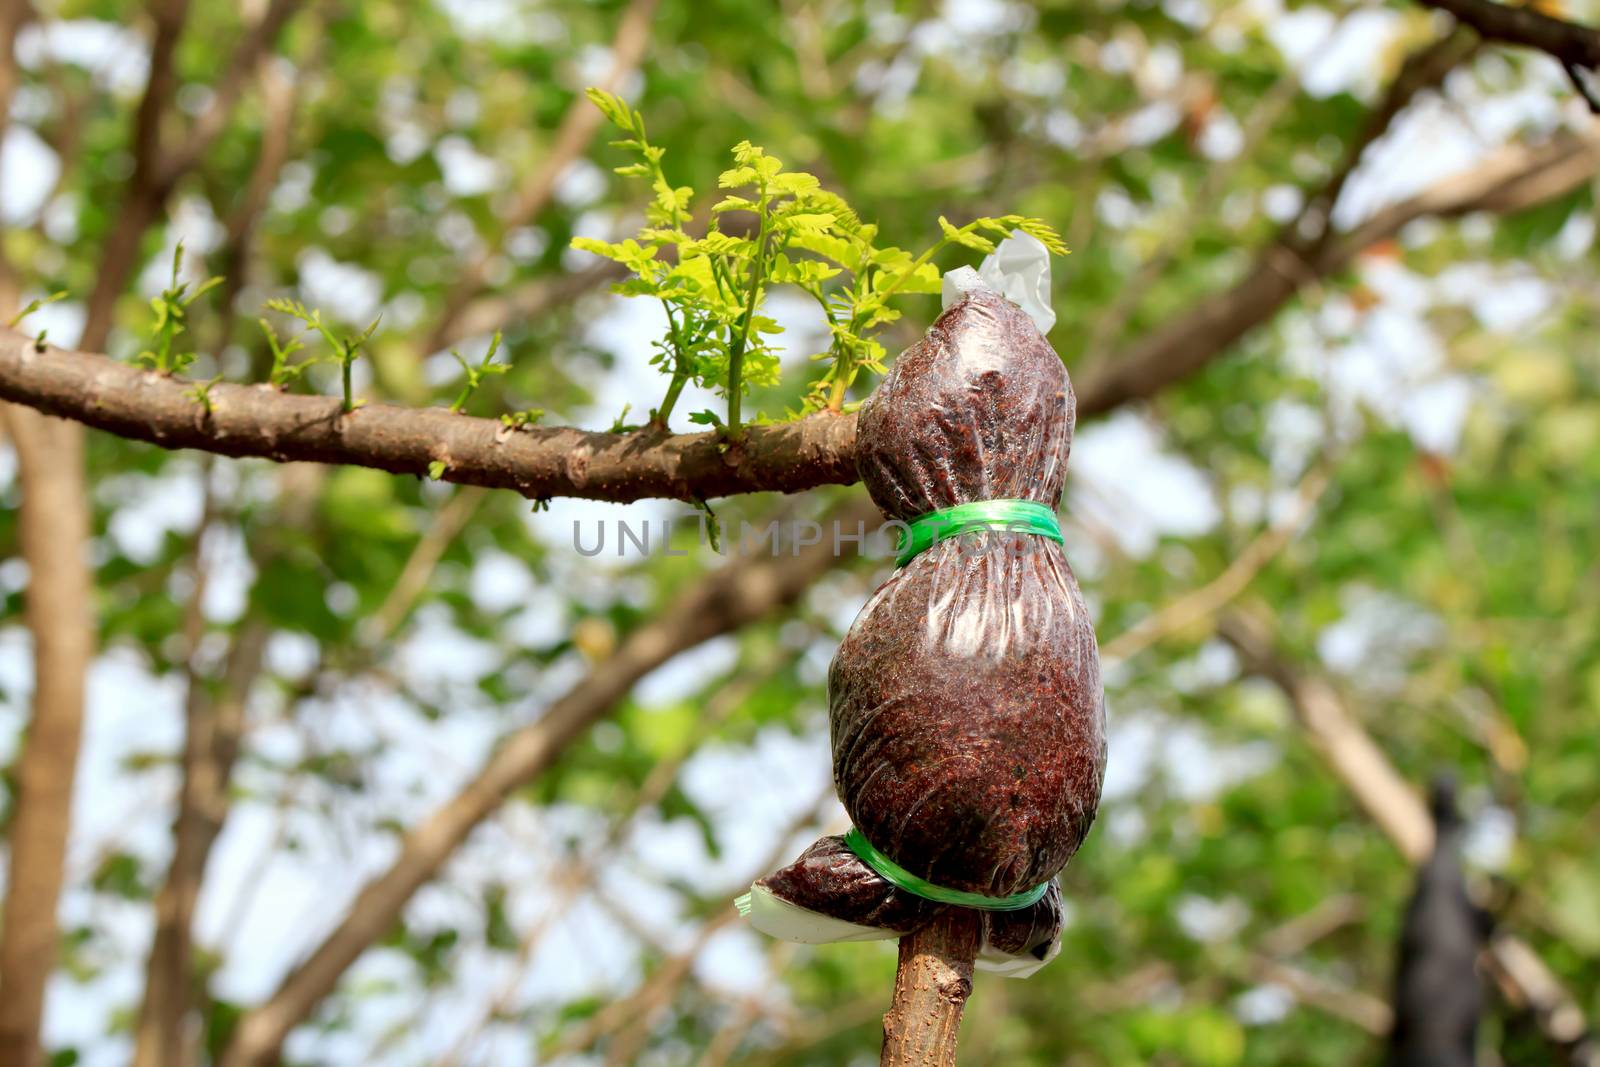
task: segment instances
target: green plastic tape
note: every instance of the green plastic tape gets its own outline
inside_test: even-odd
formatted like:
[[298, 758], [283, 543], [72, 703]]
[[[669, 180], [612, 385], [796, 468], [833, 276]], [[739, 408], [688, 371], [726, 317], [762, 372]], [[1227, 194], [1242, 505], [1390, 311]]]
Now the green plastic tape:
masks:
[[899, 549], [895, 565], [903, 566], [917, 555], [941, 541], [980, 529], [1043, 536], [1060, 543], [1065, 543], [1058, 521], [1051, 507], [1035, 501], [1012, 499], [996, 499], [969, 503], [930, 512], [911, 521]]
[[871, 844], [858, 829], [851, 828], [844, 837], [845, 845], [878, 874], [896, 887], [921, 898], [936, 902], [987, 911], [1017, 911], [1029, 908], [1040, 900], [1048, 889], [1048, 882], [1009, 896], [997, 897], [940, 887], [905, 870]]

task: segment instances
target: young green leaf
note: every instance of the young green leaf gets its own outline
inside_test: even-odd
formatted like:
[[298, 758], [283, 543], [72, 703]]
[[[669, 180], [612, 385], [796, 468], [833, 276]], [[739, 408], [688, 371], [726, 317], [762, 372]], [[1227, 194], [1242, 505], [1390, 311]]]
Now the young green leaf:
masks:
[[[902, 248], [877, 245], [877, 227], [863, 222], [843, 198], [806, 172], [784, 170], [780, 159], [747, 140], [732, 147], [732, 165], [718, 175], [717, 186], [729, 192], [713, 205], [705, 233], [688, 233], [691, 189], [671, 185], [662, 168], [663, 150], [648, 141], [642, 117], [611, 94], [591, 90], [590, 98], [627, 137], [613, 144], [637, 157], [616, 173], [646, 180], [651, 190], [646, 226], [634, 237], [616, 243], [576, 237], [571, 244], [624, 265], [635, 277], [612, 287], [616, 293], [659, 299], [667, 321], [666, 335], [654, 344], [650, 362], [670, 377], [663, 402], [651, 412], [651, 424], [665, 428], [682, 390], [691, 382], [726, 398], [727, 419], [702, 411], [690, 416], [691, 422], [716, 426], [732, 437], [741, 432], [743, 399], [750, 391], [778, 384], [782, 364], [771, 338], [781, 332], [775, 320], [761, 313], [773, 285], [795, 286], [821, 307], [829, 330], [829, 349], [811, 356], [825, 367], [808, 391], [803, 410], [845, 410], [849, 391], [862, 371], [884, 373], [886, 352], [870, 333], [901, 317], [890, 301], [901, 296], [939, 293], [942, 275], [933, 257], [953, 245], [981, 254], [992, 253], [996, 241], [1019, 229], [1038, 238], [1053, 254], [1067, 251], [1058, 234], [1042, 220], [1016, 215], [978, 218], [961, 227], [939, 217], [941, 239], [917, 256]], [[734, 211], [754, 219], [741, 219], [738, 234], [722, 232], [723, 217]], [[667, 245], [677, 246], [675, 265], [656, 254]]]

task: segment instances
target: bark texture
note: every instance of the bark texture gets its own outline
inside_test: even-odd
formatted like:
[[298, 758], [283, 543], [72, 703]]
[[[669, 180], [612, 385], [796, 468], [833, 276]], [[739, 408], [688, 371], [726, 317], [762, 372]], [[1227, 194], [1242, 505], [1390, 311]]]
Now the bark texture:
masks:
[[44, 1061], [38, 1038], [46, 984], [57, 963], [59, 930], [56, 912], [70, 827], [71, 801], [81, 733], [81, 717], [86, 670], [93, 652], [90, 575], [82, 554], [89, 532], [88, 503], [81, 484], [82, 428], [18, 407], [5, 412], [18, 457], [23, 499], [19, 514], [19, 540], [30, 571], [26, 593], [26, 621], [34, 642], [35, 687], [31, 715], [17, 760], [13, 816], [8, 830], [10, 857], [7, 890], [0, 918], [0, 1063], [10, 1067], [36, 1067]]
[[932, 922], [899, 941], [899, 960], [891, 1006], [884, 1018], [884, 1040], [879, 1067], [955, 1067], [958, 1033], [966, 1001], [971, 993], [975, 957], [979, 947], [980, 921], [978, 914], [965, 908], [951, 908]]
[[340, 398], [287, 394], [266, 386], [216, 385], [209, 390], [209, 409], [195, 398], [193, 384], [96, 355], [37, 347], [21, 334], [0, 330], [0, 395], [122, 436], [171, 448], [194, 448], [222, 455], [354, 465], [425, 477], [434, 463], [443, 463], [443, 481], [512, 489], [532, 499], [566, 496], [625, 502], [650, 497], [693, 500], [760, 491], [789, 492], [856, 481], [853, 460], [854, 417], [819, 415], [793, 423], [749, 427], [743, 440], [730, 448], [713, 433], [678, 435], [647, 430], [618, 434], [563, 428], [510, 429], [493, 420], [454, 414], [443, 408], [413, 409], [373, 403], [344, 414]]

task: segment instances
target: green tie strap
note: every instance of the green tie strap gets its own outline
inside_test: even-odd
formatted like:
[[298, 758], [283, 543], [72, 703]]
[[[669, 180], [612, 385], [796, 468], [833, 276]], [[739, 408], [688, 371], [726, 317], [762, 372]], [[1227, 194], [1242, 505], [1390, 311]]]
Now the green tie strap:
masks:
[[1011, 533], [1040, 535], [1064, 544], [1058, 520], [1050, 507], [1040, 502], [1016, 499], [996, 499], [968, 503], [929, 512], [911, 521], [897, 555], [896, 566], [903, 566], [916, 556], [939, 542], [976, 530], [996, 529]]
[[870, 868], [896, 887], [922, 899], [979, 910], [992, 911], [1019, 911], [1030, 907], [1039, 901], [1047, 891], [1049, 882], [1042, 883], [1030, 889], [1004, 897], [992, 897], [977, 893], [940, 887], [905, 870], [870, 843], [858, 829], [852, 827], [844, 836], [844, 844]]

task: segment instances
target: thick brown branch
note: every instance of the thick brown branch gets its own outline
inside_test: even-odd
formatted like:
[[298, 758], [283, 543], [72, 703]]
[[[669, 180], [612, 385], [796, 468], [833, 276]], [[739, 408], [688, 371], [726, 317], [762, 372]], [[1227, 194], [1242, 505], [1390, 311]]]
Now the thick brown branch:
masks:
[[[97, 355], [48, 349], [41, 354], [21, 335], [0, 330], [0, 396], [121, 435], [171, 448], [191, 447], [224, 455], [351, 464], [422, 476], [434, 462], [444, 463], [443, 479], [459, 483], [514, 489], [532, 498], [566, 495], [617, 501], [662, 497], [688, 500], [767, 490], [788, 492], [854, 481], [853, 417], [818, 416], [795, 423], [751, 428], [742, 444], [727, 450], [714, 434], [676, 435], [646, 431], [619, 435], [560, 428], [508, 431], [496, 423], [432, 409], [419, 410], [373, 405], [344, 416], [335, 398], [290, 395], [264, 388], [220, 384], [211, 389], [211, 413], [194, 399], [192, 382], [151, 374]], [[1383, 210], [1304, 261], [1277, 244], [1235, 288], [1203, 301], [1117, 358], [1082, 373], [1078, 390], [1080, 416], [1090, 416], [1156, 393], [1216, 359], [1244, 334], [1267, 321], [1305, 285], [1346, 267], [1365, 248], [1420, 218], [1456, 216], [1475, 211], [1514, 212], [1565, 194], [1600, 172], [1600, 137], [1568, 133], [1538, 145], [1503, 148], [1477, 167]]]
[[1567, 71], [1576, 88], [1593, 110], [1600, 111], [1593, 85], [1586, 85], [1580, 71], [1600, 72], [1600, 31], [1544, 14], [1533, 5], [1512, 7], [1489, 0], [1420, 0], [1423, 4], [1449, 13], [1459, 21], [1469, 26], [1486, 40], [1534, 48], [1556, 58]]
[[[0, 330], [0, 397], [131, 438], [171, 448], [194, 448], [223, 455], [350, 464], [421, 476], [441, 462], [445, 481], [515, 490], [531, 498], [574, 496], [623, 502], [654, 496], [688, 500], [759, 491], [793, 491], [854, 481], [853, 417], [818, 416], [790, 424], [751, 428], [742, 444], [728, 449], [714, 434], [676, 435], [650, 431], [612, 435], [557, 427], [510, 432], [497, 423], [433, 410], [371, 405], [345, 416], [335, 398], [291, 395], [260, 387], [220, 384], [212, 388], [210, 413], [194, 397], [192, 382], [148, 373], [97, 355], [48, 349], [41, 354], [20, 334]], [[1473, 169], [1381, 211], [1305, 259], [1276, 244], [1234, 288], [1204, 300], [1118, 357], [1081, 373], [1078, 390], [1080, 416], [1090, 416], [1156, 393], [1220, 357], [1245, 333], [1271, 319], [1302, 287], [1347, 267], [1362, 250], [1419, 218], [1521, 210], [1570, 192], [1600, 171], [1600, 136], [1564, 134], [1538, 145], [1506, 147]]]
[[[83, 428], [19, 408], [6, 413], [17, 446], [24, 496], [20, 531], [30, 566], [27, 619], [35, 644], [35, 698], [28, 739], [18, 764], [19, 783], [12, 835], [10, 883], [0, 936], [0, 1063], [31, 1067], [42, 1060], [39, 1037], [44, 988], [56, 964], [57, 906], [71, 816], [71, 796], [82, 724], [85, 677], [94, 648], [91, 581], [84, 553], [89, 534], [87, 491], [83, 480]], [[83, 336], [86, 347], [101, 348], [109, 331], [116, 298], [136, 265], [139, 240], [160, 204], [150, 181], [159, 152], [159, 125], [176, 91], [175, 50], [187, 13], [187, 0], [157, 0], [151, 6], [156, 25], [146, 89], [135, 118], [133, 141], [135, 165], [129, 194], [106, 245], [88, 306]], [[13, 296], [9, 278], [0, 278], [0, 304], [9, 309]]]
[[[192, 662], [204, 625], [202, 606], [206, 585], [205, 543], [214, 519], [208, 480], [206, 514], [194, 539], [195, 583], [190, 600], [185, 634], [189, 657], [181, 786], [173, 833], [174, 849], [167, 875], [155, 898], [156, 930], [147, 960], [144, 992], [134, 1032], [133, 1067], [192, 1067], [199, 1062], [199, 1027], [190, 1025], [195, 998], [196, 971], [192, 941], [194, 915], [212, 848], [221, 833], [230, 804], [229, 782], [241, 739], [247, 695], [262, 667], [268, 629], [257, 619], [246, 619], [236, 634], [218, 691], [212, 693]], [[287, 154], [298, 87], [259, 54], [270, 32], [242, 59], [257, 69], [266, 117], [257, 160], [240, 202], [228, 219], [225, 260], [229, 265], [216, 316], [217, 351], [225, 346], [233, 330], [235, 298], [243, 283], [249, 247], [262, 206]], [[286, 525], [292, 528], [305, 522], [318, 495], [300, 491], [291, 482], [319, 481], [321, 467], [282, 467]], [[274, 539], [258, 539], [254, 562], [259, 564], [281, 549]], [[276, 9], [293, 6], [277, 3], [265, 18], [283, 17]]]
[[338, 398], [286, 394], [264, 386], [215, 385], [210, 391], [210, 412], [195, 398], [192, 383], [147, 372], [105, 357], [47, 348], [43, 353], [21, 334], [0, 330], [0, 399], [10, 399], [126, 437], [172, 448], [193, 447], [219, 454], [356, 465], [421, 476], [441, 462], [445, 481], [515, 490], [533, 499], [568, 495], [621, 502], [656, 496], [689, 500], [768, 490], [788, 492], [854, 481], [854, 418], [820, 415], [793, 423], [750, 428], [740, 445], [727, 449], [715, 434], [675, 435], [645, 431], [617, 434], [539, 427], [513, 431], [495, 421], [453, 414], [442, 408], [410, 409], [372, 404], [345, 415]]
[[979, 946], [979, 917], [975, 911], [952, 907], [926, 926], [901, 939], [892, 1005], [884, 1017], [884, 1038], [880, 1061], [881, 1067], [955, 1067], [958, 1033], [965, 1004], [971, 992], [974, 963]]
[[1454, 217], [1478, 211], [1513, 212], [1567, 194], [1600, 173], [1600, 137], [1589, 133], [1560, 135], [1537, 145], [1505, 147], [1471, 170], [1441, 181], [1415, 196], [1387, 208], [1303, 258], [1282, 244], [1273, 245], [1233, 289], [1202, 301], [1135, 344], [1123, 355], [1090, 368], [1080, 376], [1078, 392], [1080, 417], [1099, 413], [1127, 401], [1153, 395], [1169, 384], [1200, 369], [1252, 329], [1268, 321], [1304, 287], [1345, 269], [1362, 251], [1378, 241], [1394, 236], [1410, 222], [1427, 217]]
[[81, 731], [85, 675], [93, 650], [94, 636], [89, 607], [92, 602], [90, 575], [83, 554], [89, 533], [88, 503], [81, 481], [83, 435], [79, 427], [15, 407], [4, 412], [17, 453], [23, 498], [19, 516], [19, 540], [30, 571], [26, 594], [26, 621], [33, 636], [35, 680], [31, 714], [16, 765], [16, 791], [9, 831], [10, 853], [7, 892], [0, 918], [0, 1065], [34, 1067], [44, 1062], [38, 1038], [46, 984], [56, 966], [58, 943], [57, 907], [70, 824], [72, 795]]
[[1589, 67], [1600, 67], [1600, 31], [1547, 15], [1530, 5], [1513, 7], [1490, 0], [1421, 0], [1424, 4], [1447, 12], [1488, 40], [1531, 47], [1547, 53], [1565, 63]]
[[[1331, 226], [1333, 211], [1345, 187], [1373, 143], [1386, 134], [1396, 118], [1424, 92], [1438, 87], [1449, 72], [1477, 46], [1467, 33], [1446, 35], [1407, 55], [1379, 102], [1375, 105], [1352, 141], [1346, 146], [1342, 162], [1320, 188], [1309, 194], [1299, 214], [1281, 229], [1276, 245], [1297, 258], [1308, 258], [1336, 235]], [[1084, 352], [1092, 363], [1103, 357], [1103, 344], [1119, 336], [1124, 324], [1185, 239], [1183, 226], [1143, 264], [1106, 314], [1095, 325], [1093, 335]], [[1197, 192], [1190, 218], [1202, 217], [1209, 207], [1226, 189], [1233, 169], [1248, 159], [1248, 147], [1264, 136], [1274, 117], [1300, 89], [1298, 77], [1281, 80], [1253, 115], [1246, 131], [1246, 149], [1231, 161], [1210, 171]]]
[[[826, 540], [795, 555], [775, 558], [742, 558], [718, 570], [654, 620], [631, 633], [618, 650], [536, 720], [509, 736], [471, 782], [406, 836], [395, 863], [360, 892], [337, 927], [285, 978], [271, 998], [244, 1016], [222, 1061], [223, 1067], [260, 1067], [273, 1062], [290, 1030], [305, 1019], [355, 959], [396, 924], [409, 898], [433, 877], [477, 825], [494, 812], [512, 791], [542, 774], [574, 739], [610, 712], [640, 678], [674, 656], [713, 637], [732, 632], [788, 604], [839, 560]], [[862, 502], [837, 518], [847, 527], [877, 514]]]
[[[164, 448], [193, 448], [227, 456], [348, 464], [420, 476], [442, 461], [445, 481], [510, 489], [534, 499], [570, 496], [621, 502], [646, 498], [701, 499], [762, 491], [786, 493], [854, 482], [854, 418], [823, 415], [777, 426], [751, 427], [742, 445], [726, 448], [714, 434], [603, 434], [571, 429], [506, 430], [496, 422], [430, 410], [373, 405], [342, 415], [337, 398], [290, 395], [260, 386], [213, 386], [210, 413], [195, 399], [193, 382], [151, 374], [102, 356], [52, 349], [38, 352], [22, 334], [0, 330], [0, 397]], [[1600, 135], [1564, 134], [1536, 146], [1506, 147], [1475, 168], [1384, 209], [1305, 260], [1276, 244], [1233, 289], [1201, 302], [1118, 357], [1085, 370], [1078, 379], [1078, 415], [1091, 416], [1154, 394], [1217, 359], [1247, 332], [1267, 322], [1307, 284], [1343, 269], [1362, 251], [1420, 218], [1447, 218], [1476, 211], [1518, 211], [1568, 193], [1600, 172]]]

